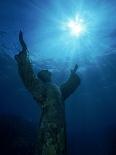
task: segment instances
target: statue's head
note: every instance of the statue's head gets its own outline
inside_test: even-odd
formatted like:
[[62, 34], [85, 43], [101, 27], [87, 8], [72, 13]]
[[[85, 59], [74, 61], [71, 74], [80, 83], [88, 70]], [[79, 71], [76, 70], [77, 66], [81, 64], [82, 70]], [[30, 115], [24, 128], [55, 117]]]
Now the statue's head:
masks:
[[37, 77], [38, 75], [38, 78], [42, 80], [44, 82], [51, 82], [51, 75], [52, 75], [50, 71], [46, 70], [40, 70], [42, 71], [38, 72]]

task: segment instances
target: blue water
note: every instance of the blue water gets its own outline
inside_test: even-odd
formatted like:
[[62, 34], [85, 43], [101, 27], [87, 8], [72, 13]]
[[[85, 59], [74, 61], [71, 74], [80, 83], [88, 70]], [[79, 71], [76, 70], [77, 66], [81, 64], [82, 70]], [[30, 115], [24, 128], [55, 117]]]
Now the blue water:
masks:
[[[53, 74], [53, 81], [59, 85], [67, 79], [71, 69], [72, 69], [77, 62], [79, 66], [77, 73], [81, 79], [81, 84], [77, 91], [66, 101], [66, 119], [67, 125], [68, 147], [68, 155], [116, 155], [116, 18], [115, 14], [116, 10], [116, 0], [94, 0], [96, 1], [88, 0], [78, 0], [80, 1], [72, 0], [67, 1], [65, 0], [24, 0], [26, 1], [20, 0], [1, 0], [0, 3], [0, 113], [1, 119], [6, 118], [1, 124], [1, 128], [5, 128], [3, 139], [8, 140], [6, 133], [10, 134], [10, 130], [7, 131], [3, 124], [7, 124], [10, 120], [15, 119], [11, 126], [15, 126], [17, 117], [29, 122], [32, 126], [36, 126], [39, 120], [41, 112], [40, 108], [25, 89], [18, 75], [16, 63], [13, 56], [21, 49], [18, 42], [18, 34], [20, 29], [23, 31], [35, 72], [41, 69], [46, 68], [50, 70]], [[74, 37], [70, 36], [69, 32], [64, 30], [61, 24], [73, 18], [78, 15], [83, 19], [86, 26], [86, 32], [80, 37]], [[9, 146], [5, 143], [3, 147]], [[1, 140], [0, 145], [3, 145]], [[9, 137], [9, 144], [11, 139]], [[15, 118], [11, 116], [17, 116]]]

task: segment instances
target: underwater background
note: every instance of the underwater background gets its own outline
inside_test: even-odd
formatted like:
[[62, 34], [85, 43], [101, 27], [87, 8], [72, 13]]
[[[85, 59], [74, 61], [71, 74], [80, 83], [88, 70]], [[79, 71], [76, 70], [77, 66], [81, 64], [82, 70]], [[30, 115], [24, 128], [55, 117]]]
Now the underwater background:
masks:
[[[13, 56], [20, 51], [20, 48], [18, 40], [18, 34], [20, 29], [23, 31], [25, 40], [27, 44], [35, 73], [36, 72], [41, 69], [49, 69], [53, 74], [53, 81], [59, 85], [65, 81], [68, 77], [72, 68], [77, 63], [79, 67], [77, 73], [80, 77], [81, 81], [80, 87], [76, 91], [65, 103], [66, 111], [67, 136], [68, 138], [68, 155], [116, 155], [116, 14], [116, 0], [77, 0], [19, 0], [1, 0], [0, 3], [0, 155], [12, 154], [13, 155], [33, 155], [38, 123], [41, 113], [40, 107], [37, 104], [33, 99], [30, 93], [25, 89], [17, 71], [17, 66]], [[74, 19], [75, 15], [79, 16], [83, 19], [86, 26], [86, 32], [77, 37], [70, 35], [63, 25], [70, 19]]]

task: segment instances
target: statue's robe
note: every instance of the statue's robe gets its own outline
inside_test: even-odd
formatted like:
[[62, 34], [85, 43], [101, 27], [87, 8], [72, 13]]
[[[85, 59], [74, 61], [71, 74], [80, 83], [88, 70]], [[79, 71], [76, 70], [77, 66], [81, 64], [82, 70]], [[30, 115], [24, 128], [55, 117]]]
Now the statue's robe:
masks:
[[42, 109], [42, 113], [39, 125], [37, 141], [35, 152], [35, 155], [66, 155], [66, 132], [65, 111], [65, 106], [64, 102], [75, 90], [79, 85], [80, 84], [80, 80], [77, 74], [76, 73], [72, 73], [66, 83], [63, 84], [59, 87], [56, 85], [52, 83], [46, 83], [41, 80], [37, 78], [33, 71], [31, 61], [30, 63], [29, 57], [27, 52], [23, 51], [22, 52], [21, 52], [15, 57], [18, 65], [18, 70], [21, 78], [27, 90], [31, 93], [33, 97], [36, 101], [40, 105]]

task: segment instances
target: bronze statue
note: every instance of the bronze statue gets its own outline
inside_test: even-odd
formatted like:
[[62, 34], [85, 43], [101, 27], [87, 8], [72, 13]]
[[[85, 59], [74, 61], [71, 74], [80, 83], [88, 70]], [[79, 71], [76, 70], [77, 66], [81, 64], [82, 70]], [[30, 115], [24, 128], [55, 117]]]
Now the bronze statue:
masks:
[[19, 74], [26, 88], [32, 95], [38, 104], [40, 104], [42, 111], [41, 119], [40, 120], [38, 134], [36, 146], [35, 151], [35, 155], [66, 155], [66, 132], [65, 111], [65, 106], [64, 102], [76, 89], [80, 84], [80, 79], [78, 75], [75, 73], [78, 67], [76, 64], [74, 70], [72, 70], [69, 79], [63, 84], [60, 87], [52, 83], [51, 76], [51, 72], [47, 70], [41, 70], [36, 76], [34, 73], [31, 62], [29, 59], [29, 53], [27, 49], [27, 47], [23, 39], [23, 35], [21, 31], [20, 30], [19, 36], [19, 40], [22, 47], [21, 53], [20, 51], [19, 54], [15, 56], [16, 62], [17, 60]]

